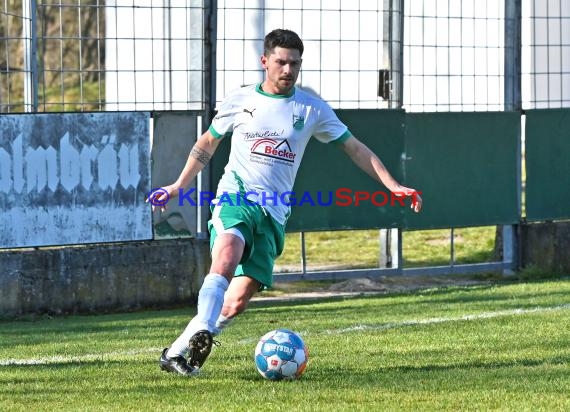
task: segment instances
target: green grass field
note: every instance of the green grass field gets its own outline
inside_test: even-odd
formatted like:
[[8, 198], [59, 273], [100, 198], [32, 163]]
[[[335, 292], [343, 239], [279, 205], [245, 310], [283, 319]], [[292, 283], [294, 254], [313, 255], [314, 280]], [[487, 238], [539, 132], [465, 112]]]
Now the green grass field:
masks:
[[[162, 347], [171, 343], [194, 311], [187, 309], [92, 316], [76, 316], [0, 322], [0, 410], [5, 411], [135, 411], [202, 410], [229, 411], [297, 411], [470, 410], [555, 411], [570, 410], [570, 279], [424, 290], [411, 293], [322, 300], [273, 302], [257, 301], [220, 336], [221, 346], [215, 348], [199, 377], [181, 378], [160, 371], [156, 363]], [[303, 336], [310, 350], [309, 366], [301, 380], [289, 382], [267, 382], [254, 370], [253, 353], [258, 337], [277, 327], [292, 328]]]

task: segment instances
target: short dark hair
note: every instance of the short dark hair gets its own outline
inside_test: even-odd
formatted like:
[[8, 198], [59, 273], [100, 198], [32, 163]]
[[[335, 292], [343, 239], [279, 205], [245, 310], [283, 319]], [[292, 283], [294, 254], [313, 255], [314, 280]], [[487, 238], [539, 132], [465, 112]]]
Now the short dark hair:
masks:
[[290, 30], [284, 29], [275, 29], [269, 33], [265, 36], [264, 45], [264, 55], [269, 56], [273, 51], [275, 47], [280, 47], [290, 49], [295, 49], [299, 51], [302, 56], [304, 50], [304, 46], [302, 41], [298, 35], [294, 32]]

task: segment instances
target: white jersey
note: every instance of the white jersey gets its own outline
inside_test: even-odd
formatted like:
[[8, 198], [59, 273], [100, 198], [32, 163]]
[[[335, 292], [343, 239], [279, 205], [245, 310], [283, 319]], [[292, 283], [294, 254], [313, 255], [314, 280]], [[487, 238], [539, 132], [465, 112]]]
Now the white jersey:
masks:
[[240, 193], [245, 194], [248, 199], [261, 205], [281, 224], [285, 224], [290, 213], [290, 208], [287, 197], [291, 192], [306, 146], [312, 136], [324, 143], [345, 141], [351, 135], [346, 126], [337, 117], [329, 105], [322, 100], [294, 87], [289, 95], [277, 95], [265, 93], [258, 84], [244, 87], [230, 93], [219, 107], [210, 127], [210, 132], [217, 138], [231, 136], [232, 140], [229, 160], [218, 186], [217, 198], [225, 194]]

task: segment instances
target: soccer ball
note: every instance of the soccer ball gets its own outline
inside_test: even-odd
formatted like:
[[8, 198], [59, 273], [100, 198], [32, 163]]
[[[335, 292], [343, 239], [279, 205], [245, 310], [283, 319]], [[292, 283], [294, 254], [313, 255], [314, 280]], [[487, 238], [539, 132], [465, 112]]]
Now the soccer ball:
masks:
[[284, 329], [277, 329], [269, 332], [262, 336], [255, 349], [255, 364], [258, 371], [264, 378], [271, 380], [281, 380], [285, 379], [289, 380], [298, 379], [303, 373], [306, 367], [308, 359], [308, 350], [302, 338], [296, 333], [290, 330]]

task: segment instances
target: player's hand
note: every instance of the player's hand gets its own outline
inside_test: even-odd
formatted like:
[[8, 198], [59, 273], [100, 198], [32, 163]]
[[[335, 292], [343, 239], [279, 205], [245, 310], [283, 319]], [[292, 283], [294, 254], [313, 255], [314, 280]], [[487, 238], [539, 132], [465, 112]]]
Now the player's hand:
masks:
[[414, 212], [419, 213], [421, 210], [423, 205], [423, 201], [421, 197], [421, 192], [418, 191], [412, 188], [405, 187], [401, 185], [398, 189], [393, 191], [394, 194], [399, 197], [402, 196], [411, 197], [411, 203], [410, 207]]
[[415, 192], [410, 195], [412, 199], [411, 205], [410, 207], [415, 211], [413, 212], [419, 213], [421, 210], [423, 205], [423, 201], [420, 195], [420, 192], [414, 191]]
[[160, 208], [161, 213], [162, 212], [166, 211], [168, 201], [172, 198], [178, 196], [179, 192], [179, 188], [174, 185], [163, 186], [165, 187], [156, 188], [152, 189], [147, 196], [145, 201], [152, 204], [152, 211], [154, 212], [156, 208]]

